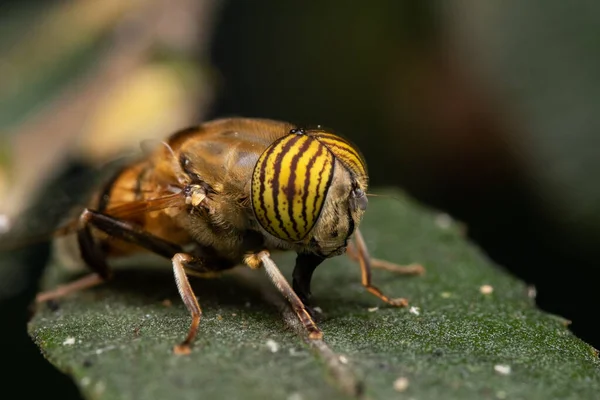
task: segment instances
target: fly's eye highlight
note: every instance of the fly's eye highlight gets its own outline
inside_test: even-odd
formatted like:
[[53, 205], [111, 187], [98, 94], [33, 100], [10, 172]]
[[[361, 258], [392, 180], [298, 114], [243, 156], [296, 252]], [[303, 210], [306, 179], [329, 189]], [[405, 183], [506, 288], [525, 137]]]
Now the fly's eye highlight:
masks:
[[276, 141], [265, 150], [258, 160], [253, 173], [251, 186], [253, 210], [259, 223], [267, 232], [280, 239], [294, 242], [303, 240], [315, 225], [322, 210], [329, 186], [333, 177], [335, 162], [335, 158], [331, 151], [317, 137], [293, 132]]

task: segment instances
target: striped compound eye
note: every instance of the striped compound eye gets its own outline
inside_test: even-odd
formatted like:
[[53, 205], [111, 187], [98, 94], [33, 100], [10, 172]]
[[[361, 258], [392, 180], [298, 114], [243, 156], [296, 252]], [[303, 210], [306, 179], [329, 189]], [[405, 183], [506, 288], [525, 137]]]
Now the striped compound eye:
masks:
[[336, 158], [359, 180], [366, 184], [367, 176], [365, 163], [354, 147], [346, 141], [335, 135], [322, 131], [312, 131], [292, 130], [289, 134], [276, 141], [265, 150], [258, 160], [252, 176], [252, 201], [253, 209], [258, 221], [265, 230], [279, 239], [294, 242], [303, 240], [315, 225], [322, 210], [334, 173]]

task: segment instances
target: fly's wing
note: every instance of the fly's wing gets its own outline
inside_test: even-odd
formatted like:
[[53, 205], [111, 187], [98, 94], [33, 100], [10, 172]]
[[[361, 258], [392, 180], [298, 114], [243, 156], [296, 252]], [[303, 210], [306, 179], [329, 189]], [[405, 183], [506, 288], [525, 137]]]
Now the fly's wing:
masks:
[[[19, 217], [6, 233], [0, 235], [0, 252], [16, 249], [30, 244], [49, 241], [54, 237], [64, 235], [75, 232], [78, 227], [78, 217], [89, 202], [90, 196], [110, 179], [122, 168], [131, 162], [132, 158], [123, 158], [107, 165], [100, 169], [93, 169], [75, 164], [43, 190], [36, 203]], [[103, 211], [112, 217], [125, 219], [168, 208], [185, 206], [185, 195], [174, 182], [166, 182], [166, 190], [150, 198], [113, 205]], [[133, 188], [119, 188], [123, 190], [137, 190]]]
[[8, 222], [8, 230], [0, 234], [0, 251], [13, 250], [33, 243], [42, 242], [50, 240], [57, 229], [69, 216], [75, 215], [83, 210], [93, 191], [127, 162], [130, 158], [124, 158], [114, 161], [100, 168], [93, 168], [85, 164], [73, 162], [55, 178], [48, 182], [36, 197], [35, 201], [23, 212], [19, 216]]

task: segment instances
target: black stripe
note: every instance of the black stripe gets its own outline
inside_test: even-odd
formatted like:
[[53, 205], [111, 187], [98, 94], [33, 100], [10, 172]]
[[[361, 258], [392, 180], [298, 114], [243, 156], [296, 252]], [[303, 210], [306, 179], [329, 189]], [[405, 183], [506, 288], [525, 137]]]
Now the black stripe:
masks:
[[294, 183], [296, 178], [296, 172], [298, 164], [299, 159], [312, 143], [312, 138], [304, 136], [306, 137], [305, 143], [299, 148], [297, 152], [292, 159], [290, 169], [290, 174], [287, 187], [283, 190], [288, 200], [289, 205], [288, 210], [289, 217], [292, 222], [293, 229], [297, 235], [299, 232], [298, 227], [298, 223], [293, 215], [293, 205], [294, 195], [296, 194], [295, 187]]
[[289, 152], [291, 148], [302, 136], [295, 136], [282, 146], [282, 150], [274, 161], [273, 194], [274, 192], [274, 205], [275, 217], [282, 231], [287, 233], [288, 237], [291, 237], [290, 233], [284, 226], [283, 220], [279, 210], [279, 204], [278, 193], [280, 188], [279, 185], [279, 177], [282, 167], [282, 162], [285, 155]]
[[[260, 205], [263, 212], [264, 218], [267, 219], [267, 213], [266, 204], [264, 200], [266, 188], [266, 161], [274, 151], [276, 145], [271, 145], [263, 154], [263, 158], [260, 166], [258, 166], [260, 173], [260, 183], [258, 199], [260, 200]], [[264, 228], [268, 230], [266, 226]]]
[[[314, 205], [316, 209], [316, 207], [317, 203], [320, 196], [320, 191], [319, 193], [318, 189], [322, 180], [322, 176], [325, 169], [323, 168], [320, 172], [317, 183], [317, 188]], [[333, 160], [332, 166], [328, 179], [328, 181], [325, 187], [325, 191], [327, 192], [331, 183], [335, 170], [335, 161]], [[314, 220], [316, 221], [318, 218], [321, 212], [324, 207], [324, 202], [319, 209], [320, 210], [315, 210], [317, 214], [314, 214]]]
[[305, 178], [302, 199], [303, 208], [302, 211], [302, 217], [308, 228], [307, 206], [307, 202], [308, 192], [310, 181], [310, 173], [317, 159], [323, 152], [324, 145], [320, 143], [319, 149], [313, 157], [309, 161], [307, 164], [306, 174]]
[[[323, 143], [326, 147], [330, 147], [337, 148], [341, 150], [351, 154], [354, 152], [360, 162], [360, 165], [357, 164], [353, 162], [352, 163], [353, 164], [358, 167], [362, 166], [362, 169], [366, 172], [367, 169], [365, 164], [359, 154], [355, 151], [351, 151], [346, 148], [340, 146], [332, 143]], [[339, 159], [348, 169], [349, 167], [347, 164], [351, 163], [351, 162], [341, 159], [341, 157], [336, 157], [336, 159]], [[334, 156], [336, 155], [330, 150]], [[355, 168], [353, 171], [358, 169], [359, 168]]]
[[106, 181], [102, 189], [98, 203], [97, 208], [99, 212], [103, 212], [107, 207], [110, 200], [111, 192], [115, 183], [122, 174], [122, 173], [126, 171], [129, 167], [128, 165], [123, 165], [115, 171], [111, 178]]
[[351, 148], [358, 157], [359, 159], [363, 159], [363, 158], [359, 151], [357, 146], [353, 143], [347, 139], [343, 138], [343, 137], [332, 134], [323, 134], [321, 135], [317, 135], [317, 137], [326, 140], [338, 141], [343, 143], [347, 145]]
[[324, 133], [316, 135], [318, 137], [325, 138], [323, 139], [336, 140], [345, 143], [352, 147], [356, 147], [346, 139], [340, 136], [329, 133], [324, 132]]

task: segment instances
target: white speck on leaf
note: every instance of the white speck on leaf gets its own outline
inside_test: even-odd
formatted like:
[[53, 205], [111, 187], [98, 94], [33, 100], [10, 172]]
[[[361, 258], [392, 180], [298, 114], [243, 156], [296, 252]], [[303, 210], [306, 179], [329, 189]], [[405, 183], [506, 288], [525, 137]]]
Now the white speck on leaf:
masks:
[[420, 315], [420, 309], [419, 307], [411, 306], [409, 310], [410, 313], [416, 315], [416, 316]]
[[396, 391], [401, 392], [405, 391], [408, 388], [409, 384], [409, 380], [405, 377], [399, 377], [394, 381], [393, 386]]
[[95, 350], [95, 354], [98, 355], [99, 355], [107, 351], [109, 351], [117, 348], [117, 346], [115, 345], [111, 345], [109, 346]]
[[378, 310], [380, 308], [378, 307], [372, 307], [368, 308], [369, 313], [370, 312], [374, 312]]
[[63, 345], [71, 345], [75, 344], [75, 338], [73, 337], [68, 337], [68, 339], [67, 337], [63, 343]]
[[447, 214], [441, 213], [443, 214], [438, 214], [435, 218], [435, 222], [438, 227], [445, 230], [450, 228], [452, 224], [452, 218]]
[[346, 356], [342, 355], [339, 356], [339, 361], [343, 364], [348, 364], [348, 360]]
[[316, 306], [318, 307], [314, 307], [313, 310], [320, 314], [323, 314], [323, 310], [320, 307]]
[[491, 285], [486, 285], [488, 284], [480, 286], [480, 290], [481, 294], [488, 295], [492, 293], [494, 289], [493, 288]]
[[304, 351], [298, 350], [294, 348], [290, 348], [289, 351], [290, 356], [295, 357], [299, 356], [303, 356], [305, 353]]
[[274, 353], [278, 351], [280, 346], [279, 345], [278, 343], [271, 339], [269, 339], [266, 341], [266, 345], [272, 353]]
[[498, 373], [502, 375], [509, 375], [511, 372], [511, 367], [508, 365], [507, 365], [498, 364], [494, 366], [494, 370]]
[[287, 400], [303, 400], [303, 398], [301, 394], [297, 392], [295, 392], [288, 396]]

